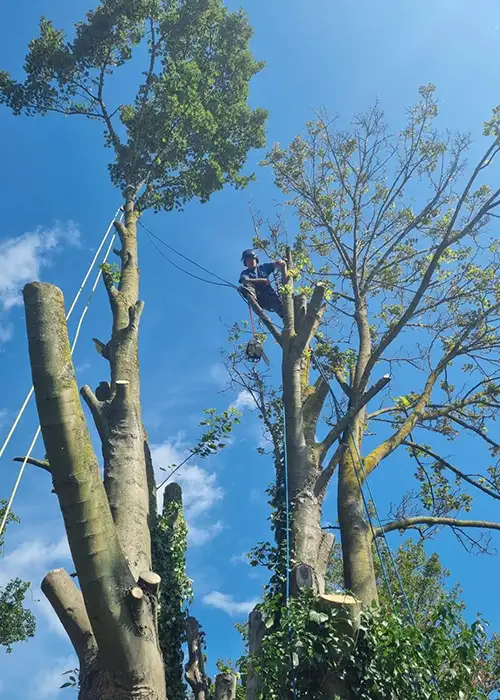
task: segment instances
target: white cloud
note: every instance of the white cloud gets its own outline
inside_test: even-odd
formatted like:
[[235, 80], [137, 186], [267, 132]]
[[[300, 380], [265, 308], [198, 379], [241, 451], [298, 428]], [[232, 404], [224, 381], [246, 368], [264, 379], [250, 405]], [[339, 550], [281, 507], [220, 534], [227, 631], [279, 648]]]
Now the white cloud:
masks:
[[47, 570], [70, 558], [70, 554], [66, 536], [49, 545], [38, 539], [23, 543], [3, 558], [0, 573], [0, 587], [13, 578], [18, 577], [30, 581], [44, 576]]
[[231, 558], [231, 562], [233, 565], [241, 563], [248, 565], [249, 565], [249, 561], [248, 554], [247, 552], [242, 552], [241, 554], [237, 555], [233, 555]]
[[45, 669], [36, 675], [31, 686], [31, 697], [42, 700], [55, 697], [61, 693], [68, 693], [66, 689], [60, 689], [60, 686], [67, 681], [67, 677], [62, 675], [67, 671], [75, 668], [79, 665], [74, 655], [63, 658], [56, 658], [52, 664], [50, 669]]
[[217, 387], [222, 389], [226, 387], [229, 381], [229, 375], [227, 370], [225, 366], [221, 363], [214, 363], [210, 368], [209, 372], [209, 376], [212, 381]]
[[188, 522], [189, 529], [188, 530], [188, 544], [195, 546], [202, 546], [213, 539], [225, 528], [221, 521], [216, 522], [202, 527], [198, 527]]
[[24, 284], [39, 278], [41, 269], [51, 264], [49, 253], [62, 244], [79, 244], [80, 233], [74, 222], [68, 221], [64, 226], [57, 222], [51, 229], [38, 228], [33, 232], [29, 232], [17, 237], [8, 239], [0, 243], [0, 303], [4, 310], [9, 310], [11, 307], [22, 303], [20, 292]]
[[[182, 487], [184, 510], [189, 532], [189, 541], [194, 546], [204, 544], [214, 538], [223, 529], [223, 525], [220, 521], [213, 523], [207, 520], [211, 510], [224, 497], [224, 491], [217, 483], [217, 475], [191, 462], [186, 462], [175, 474], [173, 478]], [[183, 441], [182, 434], [161, 444], [152, 446], [151, 450], [157, 481], [161, 482], [165, 479], [173, 465], [179, 465], [190, 453]], [[158, 492], [159, 507], [161, 507], [164, 488]], [[162, 472], [161, 467], [166, 470]]]
[[6, 312], [22, 303], [21, 291], [24, 284], [39, 279], [42, 269], [51, 265], [54, 254], [66, 245], [80, 245], [80, 231], [74, 222], [69, 221], [64, 224], [57, 222], [50, 228], [39, 227], [32, 232], [27, 232], [20, 236], [6, 239], [0, 243], [0, 309], [3, 313], [0, 319], [0, 344], [8, 342], [12, 337], [13, 332], [11, 324], [6, 320]]
[[243, 410], [247, 408], [250, 410], [256, 410], [257, 406], [253, 397], [251, 393], [247, 390], [243, 390], [239, 392], [239, 393], [235, 401], [230, 406], [238, 410]]
[[204, 596], [202, 600], [205, 605], [219, 609], [225, 612], [232, 617], [241, 617], [249, 614], [258, 602], [258, 599], [254, 599], [247, 601], [238, 602], [234, 600], [233, 596], [222, 593], [218, 591], [213, 591]]
[[12, 324], [9, 323], [5, 325], [0, 325], [0, 344], [3, 344], [7, 342], [12, 339], [13, 333], [13, 329]]

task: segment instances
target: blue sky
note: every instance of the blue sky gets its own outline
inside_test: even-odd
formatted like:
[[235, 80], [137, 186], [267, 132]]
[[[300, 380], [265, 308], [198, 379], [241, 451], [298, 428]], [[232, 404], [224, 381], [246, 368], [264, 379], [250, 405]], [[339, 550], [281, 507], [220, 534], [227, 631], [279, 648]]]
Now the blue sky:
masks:
[[[251, 104], [269, 109], [268, 143], [290, 141], [317, 108], [325, 107], [344, 121], [378, 97], [390, 122], [397, 128], [422, 83], [435, 82], [441, 104], [441, 124], [454, 130], [471, 131], [477, 141], [471, 157], [482, 149], [481, 124], [500, 101], [500, 8], [496, 0], [421, 0], [417, 3], [399, 0], [252, 0], [242, 0], [255, 31], [253, 51], [268, 66], [252, 83]], [[23, 313], [18, 294], [24, 283], [36, 277], [58, 284], [70, 300], [112, 215], [120, 202], [107, 177], [107, 154], [98, 126], [73, 117], [17, 118], [0, 108], [0, 189], [3, 203], [0, 242], [0, 437], [5, 434], [30, 385]], [[235, 393], [221, 393], [226, 383], [219, 352], [226, 339], [226, 326], [246, 315], [238, 297], [228, 290], [201, 284], [170, 268], [145, 239], [141, 242], [142, 298], [147, 302], [141, 328], [143, 410], [158, 466], [174, 463], [197, 437], [204, 407], [222, 408], [239, 399]], [[190, 463], [182, 478], [191, 533], [189, 567], [197, 595], [193, 609], [207, 632], [211, 668], [218, 657], [235, 659], [242, 649], [233, 623], [242, 620], [261, 592], [266, 575], [249, 568], [240, 555], [267, 536], [265, 487], [272, 478], [271, 464], [255, 452], [262, 435], [255, 415], [246, 407], [244, 424], [238, 429], [233, 445], [211, 461]], [[58, 691], [62, 672], [76, 665], [70, 648], [36, 586], [48, 569], [61, 565], [70, 567], [59, 513], [46, 474], [27, 469], [14, 507], [23, 524], [10, 527], [0, 571], [0, 583], [17, 574], [34, 582], [32, 606], [38, 618], [37, 637], [0, 658], [0, 699], [72, 698], [72, 690]], [[271, 217], [279, 197], [269, 172], [259, 169], [257, 182], [244, 192], [225, 190], [203, 206], [193, 203], [181, 214], [146, 215], [146, 224], [185, 253], [228, 278], [238, 278], [240, 251], [251, 243], [252, 229], [247, 202]], [[61, 3], [54, 0], [19, 0], [4, 7], [0, 32], [0, 67], [19, 74], [27, 42], [35, 33], [40, 13], [68, 28], [88, 10], [88, 0]], [[494, 630], [500, 630], [500, 615], [493, 596], [483, 595], [489, 581], [498, 579], [498, 558], [468, 556], [446, 533], [433, 544], [463, 587], [471, 615], [481, 609]], [[106, 338], [110, 315], [101, 289], [92, 304], [75, 358], [79, 382], [93, 386], [106, 377], [106, 366], [93, 349], [90, 336]], [[11, 457], [24, 453], [37, 424], [33, 407], [29, 409], [0, 466], [0, 496], [7, 497], [16, 477]], [[393, 460], [373, 479], [378, 506], [384, 515], [390, 501], [397, 501], [409, 482], [404, 466]], [[488, 458], [467, 442], [461, 450], [459, 465]], [[496, 505], [478, 499], [478, 507], [485, 518], [498, 518]], [[248, 169], [256, 167], [263, 153], [251, 153]]]

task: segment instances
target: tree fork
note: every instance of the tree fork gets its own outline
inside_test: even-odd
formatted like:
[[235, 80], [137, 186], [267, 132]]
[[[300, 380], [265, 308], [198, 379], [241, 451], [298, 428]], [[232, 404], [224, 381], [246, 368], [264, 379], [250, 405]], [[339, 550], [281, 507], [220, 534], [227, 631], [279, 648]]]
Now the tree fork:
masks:
[[[140, 685], [146, 692], [131, 697], [165, 700], [165, 688], [161, 658], [156, 641], [156, 622], [150, 614], [147, 624], [149, 632], [148, 638], [138, 636], [127, 600], [127, 594], [136, 584], [120, 546], [81, 406], [72, 363], [62, 292], [52, 285], [33, 283], [24, 288], [24, 296], [30, 360], [38, 413], [47, 456], [51, 467], [54, 489], [58, 497], [87, 615], [98, 647], [99, 666], [110, 678], [106, 692], [102, 692], [100, 700], [115, 698], [117, 685], [133, 694]], [[47, 591], [61, 611], [70, 592], [67, 582], [53, 577], [44, 583]], [[76, 618], [66, 615], [65, 625], [68, 630], [76, 625]], [[85, 630], [84, 616], [78, 615], [81, 629]], [[76, 645], [81, 648], [77, 632], [73, 630]], [[93, 696], [80, 693], [80, 697], [87, 699]]]

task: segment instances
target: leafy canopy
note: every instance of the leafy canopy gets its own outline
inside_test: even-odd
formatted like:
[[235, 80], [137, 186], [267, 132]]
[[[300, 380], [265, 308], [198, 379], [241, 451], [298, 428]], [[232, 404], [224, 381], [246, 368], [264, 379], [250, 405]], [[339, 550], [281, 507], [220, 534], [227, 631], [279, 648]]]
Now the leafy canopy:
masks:
[[[189, 199], [198, 198], [203, 202], [228, 182], [242, 188], [250, 179], [240, 173], [250, 149], [263, 147], [266, 112], [261, 109], [252, 110], [247, 103], [250, 80], [264, 65], [254, 60], [248, 46], [252, 31], [243, 12], [230, 13], [219, 0], [102, 0], [95, 10], [88, 12], [85, 21], [77, 23], [72, 37], [68, 37], [45, 17], [40, 20], [40, 35], [31, 41], [24, 65], [25, 80], [19, 81], [0, 70], [0, 100], [18, 114], [36, 115], [57, 112], [66, 115], [81, 115], [104, 122], [106, 145], [114, 149], [115, 159], [110, 165], [111, 181], [119, 188], [131, 187], [136, 196], [141, 192], [138, 209], [169, 210], [182, 207]], [[106, 89], [113, 76], [135, 61], [142, 67], [143, 78], [131, 103], [108, 105]], [[122, 70], [122, 78], [127, 81], [130, 71]]]

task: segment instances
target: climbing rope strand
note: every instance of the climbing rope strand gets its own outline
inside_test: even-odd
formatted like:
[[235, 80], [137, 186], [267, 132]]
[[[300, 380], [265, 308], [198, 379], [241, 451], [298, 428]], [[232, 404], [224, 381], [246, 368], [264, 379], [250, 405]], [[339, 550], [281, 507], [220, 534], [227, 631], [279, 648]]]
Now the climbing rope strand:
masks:
[[[28, 461], [40, 435], [41, 430], [40, 426], [38, 426], [27, 453], [24, 458], [2, 518], [0, 525], [0, 536], [4, 529]], [[118, 209], [100, 244], [81, 285], [66, 316], [66, 321], [70, 318], [77, 302], [82, 293], [84, 288], [97, 261], [99, 252], [101, 251], [110, 233], [114, 221], [121, 209]], [[73, 354], [80, 332], [83, 321], [86, 315], [99, 281], [102, 275], [102, 269], [100, 268], [93, 284], [87, 303], [82, 312], [76, 330], [74, 339], [71, 348], [71, 355]], [[22, 405], [10, 430], [0, 449], [0, 459], [3, 454], [34, 392], [34, 387], [32, 386], [25, 400]], [[115, 237], [114, 233], [103, 259], [101, 265], [105, 263], [112, 249], [113, 244]], [[120, 218], [120, 222], [123, 217], [123, 211]]]
[[[139, 222], [140, 226], [151, 236], [162, 245], [164, 246], [180, 257], [204, 272], [210, 275], [222, 283], [220, 286], [228, 286], [237, 289], [236, 285], [212, 272], [211, 270], [204, 267], [179, 251], [155, 234], [140, 221]], [[181, 268], [177, 268], [191, 276], [195, 276]], [[207, 283], [216, 284], [204, 279], [198, 278]]]
[[85, 276], [77, 292], [66, 316], [66, 321], [70, 318], [76, 305], [91, 274], [92, 270], [95, 265], [101, 251], [113, 227], [113, 224], [117, 217], [120, 215], [120, 222], [123, 218], [123, 212], [120, 214], [121, 207], [119, 207], [116, 212], [108, 227], [92, 260]]
[[286, 598], [287, 606], [290, 596], [290, 562], [291, 558], [290, 545], [290, 520], [289, 497], [288, 470], [288, 464], [286, 438], [286, 416], [285, 407], [283, 403], [283, 444], [284, 466], [284, 480], [285, 502], [285, 516], [286, 538]]
[[[114, 242], [116, 238], [116, 232], [112, 236], [103, 258], [97, 275], [92, 286], [87, 303], [83, 310], [76, 328], [75, 334], [71, 348], [71, 354], [73, 354], [76, 344], [80, 334], [81, 328], [94, 294], [102, 276], [102, 266], [105, 265], [112, 250]], [[123, 219], [124, 213], [122, 212], [119, 218], [120, 223]]]
[[215, 286], [224, 287], [228, 287], [233, 286], [228, 283], [221, 283], [208, 280], [192, 273], [178, 265], [167, 256], [163, 252], [157, 245], [151, 234], [150, 235], [149, 230], [145, 229], [149, 239], [152, 245], [154, 246], [158, 253], [174, 267], [185, 274], [193, 278], [198, 280]]
[[[118, 209], [106, 232], [103, 237], [95, 255], [74, 298], [71, 306], [66, 316], [66, 321], [70, 318], [77, 302], [82, 293], [88, 279], [97, 260], [99, 254], [103, 247], [112, 227], [114, 219], [120, 211], [120, 209]], [[3, 455], [18, 424], [34, 392], [34, 388], [32, 386], [26, 397], [0, 449], [0, 460]]]

